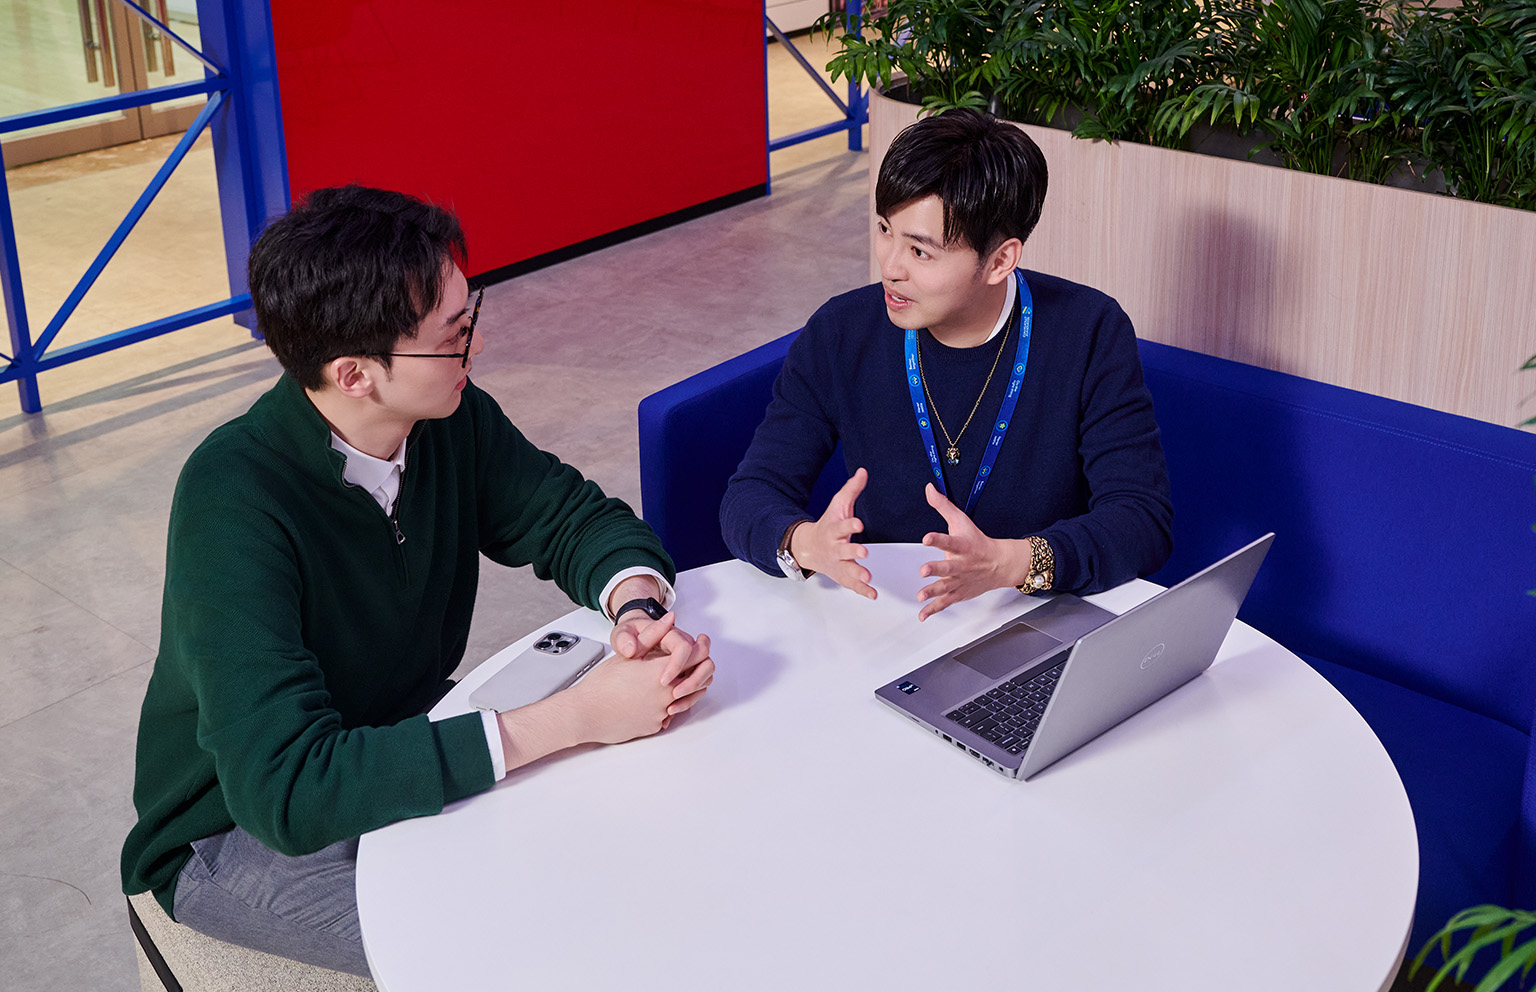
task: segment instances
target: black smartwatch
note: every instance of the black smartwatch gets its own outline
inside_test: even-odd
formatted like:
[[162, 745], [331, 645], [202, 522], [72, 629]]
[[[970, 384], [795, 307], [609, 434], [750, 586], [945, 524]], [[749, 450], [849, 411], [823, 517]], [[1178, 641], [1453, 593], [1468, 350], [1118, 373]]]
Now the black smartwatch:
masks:
[[619, 617], [632, 610], [640, 610], [653, 620], [659, 620], [666, 615], [667, 611], [663, 605], [654, 598], [648, 597], [628, 601], [616, 610], [613, 616], [614, 622], [617, 623]]

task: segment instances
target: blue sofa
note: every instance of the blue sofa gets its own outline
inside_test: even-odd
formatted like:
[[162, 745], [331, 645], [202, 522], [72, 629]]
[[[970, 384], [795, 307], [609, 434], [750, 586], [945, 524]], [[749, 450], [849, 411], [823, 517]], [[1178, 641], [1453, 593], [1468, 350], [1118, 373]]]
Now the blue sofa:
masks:
[[[1296, 652], [1328, 679], [1368, 721], [1396, 764], [1414, 809], [1422, 872], [1411, 952], [1458, 910], [1486, 902], [1536, 909], [1536, 762], [1531, 748], [1536, 695], [1536, 568], [1536, 435], [1146, 341], [1139, 346], [1169, 465], [1175, 511], [1173, 557], [1152, 579], [1169, 585], [1269, 529], [1278, 537], [1240, 616]], [[639, 405], [643, 512], [682, 569], [728, 558], [717, 523], [719, 499], [766, 407], [791, 334], [651, 395]], [[823, 503], [847, 475], [839, 457], [820, 482]]]
[[[719, 528], [719, 508], [730, 476], [734, 474], [771, 399], [773, 384], [797, 330], [643, 398], [638, 407], [642, 512], [681, 571], [730, 558]], [[818, 516], [848, 477], [839, 445], [812, 491], [812, 509]]]

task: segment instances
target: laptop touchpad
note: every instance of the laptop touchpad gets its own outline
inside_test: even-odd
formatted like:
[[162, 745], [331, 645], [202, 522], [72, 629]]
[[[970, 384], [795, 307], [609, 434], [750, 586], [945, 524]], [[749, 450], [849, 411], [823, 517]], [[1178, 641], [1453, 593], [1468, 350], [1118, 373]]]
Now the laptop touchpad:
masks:
[[980, 643], [954, 656], [955, 660], [991, 679], [1001, 679], [1061, 644], [1060, 640], [1033, 627], [1021, 622], [1007, 628]]

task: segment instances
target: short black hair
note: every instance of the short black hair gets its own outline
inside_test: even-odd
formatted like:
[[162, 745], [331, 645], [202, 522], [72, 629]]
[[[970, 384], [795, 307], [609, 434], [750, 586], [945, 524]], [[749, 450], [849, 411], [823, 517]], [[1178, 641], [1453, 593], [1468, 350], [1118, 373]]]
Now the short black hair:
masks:
[[935, 194], [944, 206], [944, 242], [963, 243], [984, 257], [1011, 236], [1025, 243], [1039, 219], [1048, 184], [1047, 164], [1041, 150], [1022, 129], [980, 111], [962, 107], [924, 118], [903, 130], [892, 142], [882, 162], [875, 190], [875, 212], [883, 218], [905, 205]]
[[321, 388], [325, 363], [343, 356], [371, 356], [390, 366], [387, 354], [402, 337], [413, 338], [422, 320], [440, 305], [446, 266], [466, 263], [467, 251], [464, 233], [453, 212], [405, 193], [352, 185], [315, 190], [268, 226], [253, 245], [248, 260], [248, 281], [260, 332], [286, 372], [307, 389]]

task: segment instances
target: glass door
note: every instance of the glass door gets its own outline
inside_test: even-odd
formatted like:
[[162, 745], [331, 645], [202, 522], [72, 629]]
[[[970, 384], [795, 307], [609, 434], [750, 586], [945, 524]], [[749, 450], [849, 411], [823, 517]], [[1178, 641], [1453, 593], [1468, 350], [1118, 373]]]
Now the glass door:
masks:
[[[202, 76], [202, 66], [169, 38], [116, 0], [0, 0], [0, 116], [40, 110]], [[189, 99], [118, 112], [12, 133], [4, 141], [5, 166], [9, 167], [184, 130], [204, 101], [200, 96]], [[199, 45], [195, 0], [149, 0], [143, 6], [193, 46]]]
[[[148, 22], [129, 12], [131, 60], [135, 68], [136, 88], [147, 88], [204, 78], [203, 66], [168, 36]], [[138, 110], [142, 135], [146, 138], [185, 131], [207, 100], [201, 95], [175, 101], [155, 104]], [[138, 0], [141, 5], [192, 47], [202, 50], [195, 0]]]

